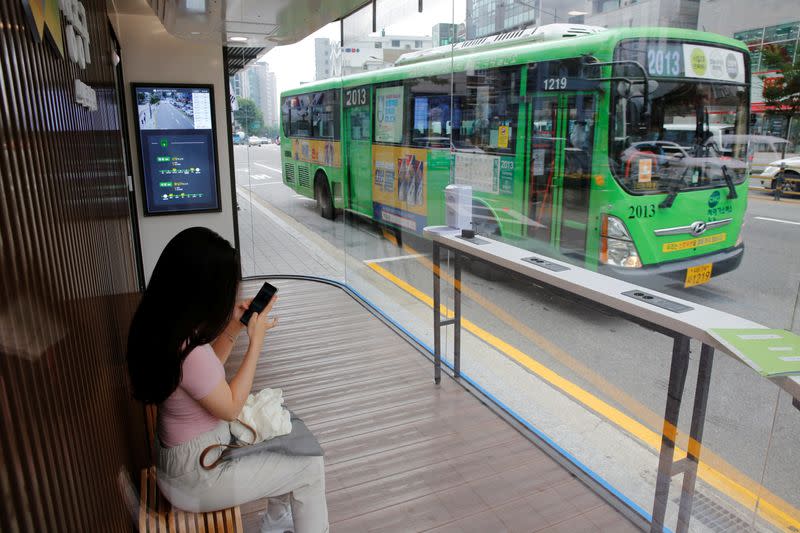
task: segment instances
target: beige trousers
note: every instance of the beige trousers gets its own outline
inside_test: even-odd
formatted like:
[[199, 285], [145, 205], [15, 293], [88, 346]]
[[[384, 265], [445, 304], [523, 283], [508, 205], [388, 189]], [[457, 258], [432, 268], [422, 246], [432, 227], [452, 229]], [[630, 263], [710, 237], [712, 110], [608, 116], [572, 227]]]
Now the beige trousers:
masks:
[[[327, 507], [325, 496], [324, 465], [322, 457], [290, 456], [274, 453], [257, 453], [221, 463], [212, 470], [204, 470], [199, 463], [199, 455], [210, 444], [230, 444], [231, 436], [228, 422], [221, 422], [216, 428], [182, 444], [164, 449], [157, 442], [158, 474], [157, 479], [160, 490], [175, 507], [192, 512], [203, 512], [217, 510], [259, 499], [291, 493], [291, 505], [295, 533], [325, 533], [329, 531]], [[216, 457], [213, 451], [204, 460], [209, 465]]]

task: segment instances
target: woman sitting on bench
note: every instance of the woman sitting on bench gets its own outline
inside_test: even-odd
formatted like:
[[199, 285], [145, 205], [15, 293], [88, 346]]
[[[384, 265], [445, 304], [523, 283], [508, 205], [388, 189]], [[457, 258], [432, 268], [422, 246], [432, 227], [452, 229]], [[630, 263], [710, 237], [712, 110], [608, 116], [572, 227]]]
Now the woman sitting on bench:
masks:
[[[197, 227], [182, 231], [169, 242], [159, 258], [135, 315], [129, 332], [127, 362], [134, 395], [140, 402], [158, 404], [157, 461], [159, 489], [175, 507], [192, 512], [208, 512], [242, 504], [249, 501], [291, 493], [291, 512], [296, 533], [328, 532], [323, 457], [293, 456], [264, 452], [222, 462], [210, 471], [202, 468], [199, 461], [200, 453], [209, 445], [231, 443], [229, 421], [236, 419], [250, 392], [265, 335], [278, 321], [268, 317], [276, 298], [259, 314], [253, 314], [247, 325], [249, 345], [241, 365], [231, 380], [227, 383], [223, 365], [230, 355], [236, 337], [245, 327], [238, 321], [250, 302], [236, 300], [238, 285], [238, 254], [228, 241], [209, 229]], [[264, 521], [279, 520], [271, 504]]]

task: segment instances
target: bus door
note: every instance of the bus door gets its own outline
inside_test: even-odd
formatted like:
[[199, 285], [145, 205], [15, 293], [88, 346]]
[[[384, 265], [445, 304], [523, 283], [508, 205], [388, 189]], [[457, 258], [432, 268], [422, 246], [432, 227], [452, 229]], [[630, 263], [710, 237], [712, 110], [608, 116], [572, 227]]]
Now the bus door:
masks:
[[344, 91], [344, 122], [345, 130], [344, 134], [347, 156], [347, 175], [349, 202], [351, 208], [367, 216], [373, 216], [372, 193], [372, 176], [371, 105], [370, 88], [366, 87], [348, 89]]
[[585, 252], [588, 214], [595, 113], [595, 99], [592, 94], [559, 92], [535, 95], [532, 102], [529, 171], [529, 236], [537, 240], [549, 243], [565, 254], [583, 256]]

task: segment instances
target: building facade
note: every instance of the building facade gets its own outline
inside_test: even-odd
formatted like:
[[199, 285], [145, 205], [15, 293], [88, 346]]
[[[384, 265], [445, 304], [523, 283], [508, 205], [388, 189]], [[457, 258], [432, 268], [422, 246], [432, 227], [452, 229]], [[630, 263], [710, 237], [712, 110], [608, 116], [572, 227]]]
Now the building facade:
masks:
[[447, 45], [459, 42], [465, 40], [466, 26], [464, 23], [457, 24], [445, 23], [440, 23], [433, 26], [431, 31], [432, 41], [432, 46], [435, 47]]
[[536, 24], [536, 6], [541, 0], [520, 1], [508, 0], [468, 0], [466, 7], [466, 40], [473, 39], [521, 28]]
[[472, 39], [530, 27], [554, 23], [581, 23], [581, 16], [587, 12], [592, 0], [467, 0], [466, 5], [465, 39]]
[[370, 70], [377, 70], [391, 66], [403, 54], [433, 47], [432, 37], [408, 36], [373, 36], [349, 43], [340, 49], [341, 57], [338, 62], [341, 68], [341, 75], [347, 75]]
[[246, 98], [252, 100], [262, 112], [265, 126], [277, 125], [278, 120], [277, 109], [277, 86], [275, 73], [270, 71], [268, 63], [256, 62], [235, 74], [232, 78], [232, 89], [237, 98]]
[[271, 71], [267, 63], [261, 63], [266, 66], [265, 81], [264, 102], [262, 107], [262, 111], [264, 118], [265, 125], [272, 126], [277, 126], [278, 122], [278, 110], [277, 105], [278, 99], [276, 73]]
[[[746, 43], [751, 53], [752, 88], [751, 93], [752, 131], [757, 134], [773, 135], [789, 139], [796, 143], [800, 140], [800, 118], [796, 117], [792, 120], [791, 132], [786, 117], [770, 113], [763, 99], [763, 79], [776, 76], [762, 60], [762, 50], [768, 46], [774, 46], [783, 50], [787, 58], [795, 60], [800, 56], [800, 4], [780, 0], [767, 0], [757, 3], [753, 3], [747, 0], [701, 0], [698, 21], [698, 29], [732, 37]], [[737, 16], [726, 16], [734, 12]]]
[[326, 38], [315, 38], [315, 80], [323, 80], [338, 75], [336, 66], [334, 49], [338, 47], [338, 43]]
[[617, 27], [655, 26], [694, 29], [698, 28], [699, 0], [590, 0], [590, 14], [586, 15], [584, 19], [585, 24], [610, 28]]

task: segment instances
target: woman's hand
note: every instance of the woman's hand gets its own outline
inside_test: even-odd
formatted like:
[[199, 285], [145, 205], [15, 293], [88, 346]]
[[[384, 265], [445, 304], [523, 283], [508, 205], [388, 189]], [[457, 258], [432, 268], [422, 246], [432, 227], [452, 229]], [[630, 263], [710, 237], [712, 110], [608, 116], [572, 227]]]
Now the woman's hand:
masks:
[[237, 336], [245, 326], [241, 322], [241, 318], [249, 306], [253, 299], [251, 298], [237, 301], [234, 308], [232, 317], [225, 329], [226, 332], [233, 337]]
[[250, 339], [250, 346], [256, 346], [260, 349], [267, 331], [276, 326], [278, 322], [278, 317], [272, 318], [268, 316], [277, 300], [278, 296], [274, 296], [269, 303], [261, 313], [253, 313], [248, 323], [247, 327], [248, 335]]

